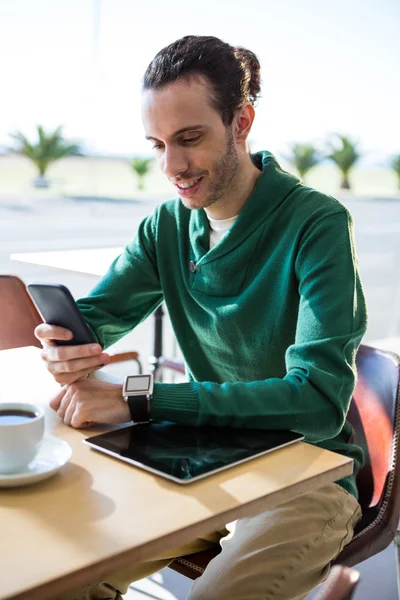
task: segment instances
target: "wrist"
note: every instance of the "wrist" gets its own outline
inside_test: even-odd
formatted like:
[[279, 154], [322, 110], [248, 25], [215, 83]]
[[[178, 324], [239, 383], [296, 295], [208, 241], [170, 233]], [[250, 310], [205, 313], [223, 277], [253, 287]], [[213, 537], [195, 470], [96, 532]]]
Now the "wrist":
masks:
[[116, 406], [116, 422], [121, 423], [128, 423], [131, 421], [131, 417], [128, 405], [124, 400], [122, 396], [122, 386], [113, 384], [115, 388], [114, 395], [115, 393], [115, 401], [114, 405]]
[[121, 416], [123, 420], [121, 422], [125, 423], [129, 423], [132, 419], [132, 418], [128, 403], [124, 401], [124, 400], [120, 395], [121, 409]]

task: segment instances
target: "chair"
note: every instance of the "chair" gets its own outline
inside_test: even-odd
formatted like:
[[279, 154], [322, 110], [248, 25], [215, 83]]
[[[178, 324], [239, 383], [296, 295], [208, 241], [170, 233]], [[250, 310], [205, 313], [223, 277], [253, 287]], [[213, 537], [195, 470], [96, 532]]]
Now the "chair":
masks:
[[326, 580], [313, 600], [351, 600], [359, 581], [359, 573], [354, 569], [342, 566], [336, 565], [331, 570]]
[[[22, 280], [16, 276], [10, 275], [0, 275], [0, 350], [28, 346], [34, 346], [42, 348], [41, 344], [34, 334], [34, 329], [43, 322], [33, 302], [30, 297]], [[110, 363], [132, 360], [136, 362], [138, 366], [139, 373], [143, 372], [137, 351], [128, 352], [118, 353], [110, 356]]]
[[42, 320], [31, 299], [27, 292], [24, 284], [18, 277], [10, 275], [0, 275], [0, 350], [28, 346], [32, 346], [41, 347], [39, 340], [35, 337], [34, 332], [35, 327], [40, 324]]
[[155, 379], [157, 381], [162, 381], [162, 373], [165, 368], [179, 374], [185, 375], [185, 365], [183, 359], [179, 357], [169, 359], [163, 356], [151, 356], [148, 360], [150, 370], [154, 373]]
[[[337, 557], [334, 563], [350, 567], [363, 561], [382, 551], [395, 539], [400, 513], [400, 481], [398, 452], [400, 416], [400, 359], [396, 354], [366, 346], [361, 346], [356, 357], [358, 380], [348, 416], [353, 427], [356, 441], [364, 449], [365, 463], [358, 473], [357, 484], [363, 516], [356, 529], [352, 540]], [[199, 577], [204, 571], [209, 561], [219, 553], [220, 547], [177, 559], [169, 566], [176, 571], [192, 579]], [[398, 549], [398, 559], [400, 562], [400, 553]]]
[[161, 305], [153, 312], [154, 322], [154, 346], [153, 355], [148, 358], [149, 371], [152, 372], [156, 381], [162, 381], [163, 377], [163, 370], [166, 369], [171, 370], [177, 373], [185, 374], [185, 368], [183, 359], [179, 358], [174, 358], [170, 359], [163, 356], [163, 328], [164, 312], [163, 305]]

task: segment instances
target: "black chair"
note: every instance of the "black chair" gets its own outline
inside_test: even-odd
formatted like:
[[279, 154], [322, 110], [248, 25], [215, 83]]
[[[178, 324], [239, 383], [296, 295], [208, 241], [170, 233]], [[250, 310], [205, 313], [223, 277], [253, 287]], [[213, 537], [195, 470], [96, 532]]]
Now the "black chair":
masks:
[[[357, 475], [357, 485], [359, 492], [359, 500], [363, 513], [352, 540], [337, 557], [334, 564], [350, 567], [363, 561], [384, 550], [395, 538], [399, 522], [400, 508], [399, 442], [400, 412], [399, 392], [400, 370], [400, 359], [395, 353], [366, 346], [361, 346], [356, 357], [358, 380], [348, 416], [354, 430], [356, 443], [362, 446], [365, 456], [365, 463]], [[204, 571], [209, 561], [220, 552], [220, 547], [216, 545], [215, 549], [175, 559], [170, 568], [192, 579], [199, 577]], [[400, 554], [398, 550], [398, 559], [400, 564]]]

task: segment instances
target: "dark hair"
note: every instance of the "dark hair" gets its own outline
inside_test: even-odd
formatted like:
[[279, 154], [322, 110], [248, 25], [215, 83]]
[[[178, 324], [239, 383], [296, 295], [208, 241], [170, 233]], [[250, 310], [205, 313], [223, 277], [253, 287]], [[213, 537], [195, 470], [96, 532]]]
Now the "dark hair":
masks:
[[151, 89], [159, 89], [170, 83], [183, 79], [188, 79], [198, 76], [204, 76], [211, 84], [213, 89], [212, 100], [213, 105], [220, 114], [225, 125], [231, 125], [234, 116], [234, 112], [244, 104], [250, 102], [254, 105], [260, 92], [260, 64], [255, 54], [249, 50], [241, 47], [236, 48], [215, 37], [209, 36], [185, 36], [164, 48], [157, 54], [147, 68], [143, 80], [143, 91]]

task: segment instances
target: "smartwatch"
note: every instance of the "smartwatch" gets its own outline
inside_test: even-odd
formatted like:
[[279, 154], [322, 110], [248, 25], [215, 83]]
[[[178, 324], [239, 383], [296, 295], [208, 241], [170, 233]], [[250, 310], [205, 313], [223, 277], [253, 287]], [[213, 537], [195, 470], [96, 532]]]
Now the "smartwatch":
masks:
[[146, 423], [150, 421], [150, 407], [154, 384], [154, 378], [153, 374], [141, 375], [127, 376], [124, 383], [122, 393], [124, 399], [128, 404], [132, 419], [136, 423]]

